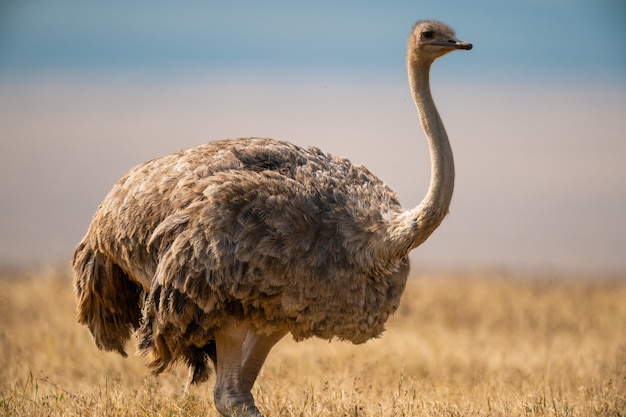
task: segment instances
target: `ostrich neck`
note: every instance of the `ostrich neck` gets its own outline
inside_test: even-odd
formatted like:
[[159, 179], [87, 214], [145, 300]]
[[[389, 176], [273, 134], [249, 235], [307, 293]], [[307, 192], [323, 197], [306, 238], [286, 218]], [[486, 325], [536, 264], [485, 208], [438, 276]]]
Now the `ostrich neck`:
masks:
[[440, 224], [447, 214], [453, 193], [455, 171], [452, 151], [445, 128], [434, 103], [430, 88], [429, 77], [431, 62], [423, 63], [413, 57], [409, 57], [408, 68], [410, 86], [415, 104], [417, 108], [422, 126], [429, 145], [431, 164], [431, 175], [430, 184], [426, 195], [418, 206], [401, 214], [396, 225], [399, 229], [394, 233], [402, 241], [401, 245], [410, 250], [418, 246], [425, 241]]

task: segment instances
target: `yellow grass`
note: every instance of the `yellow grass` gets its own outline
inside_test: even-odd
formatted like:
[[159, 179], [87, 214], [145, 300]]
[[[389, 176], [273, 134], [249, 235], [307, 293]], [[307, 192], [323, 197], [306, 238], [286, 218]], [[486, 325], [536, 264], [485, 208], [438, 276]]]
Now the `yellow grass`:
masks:
[[[502, 276], [476, 273], [441, 276], [421, 276], [410, 280], [399, 311], [391, 320], [383, 337], [360, 346], [315, 340], [296, 343], [285, 338], [273, 350], [254, 390], [259, 408], [270, 416], [626, 416], [626, 280], [612, 279], [581, 280]], [[97, 350], [85, 328], [75, 323], [73, 291], [69, 274], [55, 270], [0, 277], [0, 416], [214, 416], [211, 394], [213, 381], [184, 393], [186, 371], [182, 365], [159, 377], [148, 375], [145, 358], [131, 356], [127, 359]]]

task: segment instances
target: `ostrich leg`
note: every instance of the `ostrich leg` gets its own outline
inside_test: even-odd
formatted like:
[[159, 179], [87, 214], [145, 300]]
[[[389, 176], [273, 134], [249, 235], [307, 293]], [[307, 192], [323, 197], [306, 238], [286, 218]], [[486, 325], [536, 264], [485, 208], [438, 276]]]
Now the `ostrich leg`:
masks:
[[248, 333], [244, 341], [243, 347], [242, 368], [242, 375], [241, 380], [243, 389], [247, 390], [251, 390], [258, 375], [270, 351], [275, 344], [286, 335], [287, 331], [278, 331], [267, 335], [263, 334], [261, 335], [251, 332]]
[[250, 391], [263, 364], [270, 350], [287, 333], [283, 331], [274, 332], [268, 335], [261, 335], [251, 332], [248, 326], [242, 323], [232, 323], [215, 334], [216, 347], [217, 351], [216, 380], [214, 391], [214, 402], [219, 413], [226, 417], [230, 416], [245, 417], [263, 417], [254, 403], [254, 399]]

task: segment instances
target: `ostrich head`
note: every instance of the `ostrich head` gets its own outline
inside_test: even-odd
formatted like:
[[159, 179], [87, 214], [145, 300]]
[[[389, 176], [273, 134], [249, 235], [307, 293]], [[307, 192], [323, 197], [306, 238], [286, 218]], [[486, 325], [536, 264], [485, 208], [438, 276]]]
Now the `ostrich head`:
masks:
[[456, 38], [454, 30], [448, 26], [440, 22], [427, 20], [417, 22], [409, 39], [408, 51], [418, 61], [430, 63], [445, 54], [454, 50], [461, 49], [469, 50], [473, 47], [471, 43], [461, 41]]

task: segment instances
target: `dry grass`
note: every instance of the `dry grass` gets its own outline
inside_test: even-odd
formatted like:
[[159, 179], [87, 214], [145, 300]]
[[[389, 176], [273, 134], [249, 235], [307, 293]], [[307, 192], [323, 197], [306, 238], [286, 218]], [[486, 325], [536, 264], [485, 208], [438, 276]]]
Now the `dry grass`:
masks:
[[[312, 340], [298, 344], [286, 339], [273, 350], [254, 391], [259, 407], [271, 416], [626, 416], [626, 279], [575, 280], [501, 277], [494, 274], [424, 276], [410, 281], [400, 310], [390, 322], [384, 337], [361, 346]], [[96, 350], [86, 329], [75, 323], [73, 294], [69, 275], [55, 270], [0, 278], [0, 415], [23, 416], [215, 416], [211, 401], [212, 382], [183, 393], [187, 371], [181, 366], [157, 378], [148, 375], [144, 358], [131, 357], [126, 359]]]

